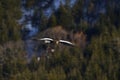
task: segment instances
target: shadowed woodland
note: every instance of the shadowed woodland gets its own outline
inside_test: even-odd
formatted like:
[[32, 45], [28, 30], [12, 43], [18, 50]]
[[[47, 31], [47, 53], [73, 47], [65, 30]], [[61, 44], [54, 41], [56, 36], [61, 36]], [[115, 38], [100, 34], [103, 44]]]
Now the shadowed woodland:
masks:
[[[71, 8], [70, 4], [70, 0], [66, 0], [66, 5], [61, 2], [59, 8], [55, 11], [53, 4], [54, 0], [26, 0], [26, 2], [23, 6], [27, 9], [35, 8], [34, 14], [31, 18], [33, 25], [38, 25], [39, 32], [35, 35], [26, 39], [29, 40], [34, 37], [36, 38], [45, 37], [50, 37], [56, 39], [64, 39], [75, 43], [74, 47], [63, 45], [58, 45], [50, 46], [56, 48], [54, 53], [49, 52], [49, 59], [42, 56], [39, 62], [37, 58], [40, 53], [38, 52], [42, 50], [43, 55], [46, 51], [45, 49], [41, 49], [41, 42], [35, 42], [35, 47], [33, 51], [33, 56], [29, 62], [27, 56], [28, 54], [25, 42], [26, 38], [24, 38], [28, 33], [29, 35], [29, 30], [27, 31], [21, 29], [25, 24], [20, 25], [18, 20], [22, 17], [21, 6], [22, 0], [0, 0], [0, 80], [119, 80], [120, 78], [120, 0], [77, 0]], [[48, 18], [42, 11], [52, 6], [52, 13]], [[46, 4], [42, 6], [45, 2]]]

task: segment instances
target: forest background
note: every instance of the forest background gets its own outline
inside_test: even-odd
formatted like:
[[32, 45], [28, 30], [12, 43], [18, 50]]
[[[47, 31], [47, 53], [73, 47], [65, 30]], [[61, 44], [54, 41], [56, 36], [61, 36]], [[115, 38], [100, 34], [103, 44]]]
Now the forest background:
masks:
[[[23, 4], [21, 3], [25, 0], [0, 0], [0, 80], [119, 80], [120, 78], [120, 0], [76, 0], [73, 6], [69, 0], [64, 0], [66, 1], [65, 5], [61, 0], [60, 5], [57, 10], [53, 4], [54, 0], [28, 0]], [[28, 63], [28, 58], [25, 57], [29, 54], [26, 47], [26, 41], [34, 37], [51, 37], [57, 39], [65, 39], [75, 43], [76, 45], [75, 47], [71, 47], [63, 45], [57, 46], [55, 47], [55, 51], [49, 59], [44, 59], [44, 58], [39, 61], [38, 62], [36, 58], [39, 53], [40, 48], [40, 44], [34, 49], [32, 53], [33, 54], [32, 58]], [[30, 29], [23, 29], [26, 23], [30, 19], [32, 23], [32, 26], [37, 26], [38, 31], [36, 35], [32, 36], [26, 36], [30, 33]], [[33, 9], [34, 11], [33, 15], [31, 16], [27, 17], [26, 21], [22, 22], [22, 25], [19, 21], [21, 18], [23, 13], [22, 12], [21, 7], [24, 7], [26, 10]], [[50, 6], [53, 12], [48, 16], [45, 15], [44, 10], [48, 9]]]

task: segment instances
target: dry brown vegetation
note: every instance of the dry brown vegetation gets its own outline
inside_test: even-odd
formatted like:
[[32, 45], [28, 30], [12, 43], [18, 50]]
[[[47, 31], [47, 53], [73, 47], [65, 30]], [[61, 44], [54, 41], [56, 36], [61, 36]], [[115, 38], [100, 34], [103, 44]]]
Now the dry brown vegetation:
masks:
[[74, 32], [69, 32], [62, 28], [62, 26], [56, 26], [51, 28], [50, 28], [42, 32], [35, 37], [41, 38], [46, 37], [47, 37], [55, 39], [62, 39], [70, 41], [76, 44], [76, 46], [78, 46], [84, 48], [86, 44], [86, 35], [82, 32], [78, 32], [72, 33]]

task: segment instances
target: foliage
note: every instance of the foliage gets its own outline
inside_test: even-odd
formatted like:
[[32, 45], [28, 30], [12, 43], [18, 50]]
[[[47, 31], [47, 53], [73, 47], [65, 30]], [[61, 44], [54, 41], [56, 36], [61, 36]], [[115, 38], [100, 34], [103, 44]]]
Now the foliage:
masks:
[[[100, 0], [90, 0], [87, 8], [87, 12], [86, 14], [87, 20], [84, 19], [83, 8], [85, 1], [81, 0], [77, 0], [76, 4], [71, 8], [68, 7], [69, 1], [70, 0], [67, 0], [67, 5], [63, 5], [61, 4], [60, 8], [54, 13], [50, 16], [49, 20], [42, 12], [42, 9], [40, 12], [40, 18], [42, 18], [39, 25], [42, 32], [38, 35], [41, 37], [50, 37], [58, 39], [65, 39], [70, 40], [70, 39], [75, 42], [76, 46], [73, 47], [64, 45], [52, 45], [53, 48], [54, 46], [55, 52], [49, 52], [47, 57], [45, 56], [41, 56], [39, 62], [37, 59], [38, 56], [34, 56], [30, 61], [27, 60], [26, 55], [25, 45], [24, 42], [19, 40], [20, 36], [19, 30], [20, 32], [20, 30], [19, 26], [17, 22], [21, 15], [19, 11], [20, 11], [20, 4], [19, 0], [6, 0], [1, 0], [0, 3], [0, 58], [0, 80], [119, 80], [120, 78], [120, 25], [119, 20], [120, 22], [119, 0], [109, 0], [106, 4], [106, 13], [99, 13], [99, 16], [95, 10], [95, 5], [99, 5], [96, 3], [100, 3]], [[94, 24], [90, 23], [91, 16], [94, 17], [92, 13], [96, 13], [97, 17]], [[33, 0], [30, 1], [28, 0], [27, 7], [30, 7], [35, 4]], [[36, 22], [36, 18], [38, 19], [34, 14], [33, 22]], [[38, 9], [35, 14], [38, 14], [39, 10], [40, 9]], [[63, 26], [55, 27], [55, 26], [57, 25], [61, 25]], [[86, 45], [82, 46], [80, 45], [83, 44], [88, 43]], [[46, 29], [49, 27], [53, 27], [55, 28]], [[41, 0], [34, 0], [38, 2]], [[68, 38], [72, 36], [70, 35], [74, 36], [72, 38]], [[44, 3], [44, 0], [40, 1]], [[47, 7], [50, 5], [46, 5]], [[46, 50], [44, 53], [47, 52]], [[115, 3], [118, 2], [117, 4]], [[35, 42], [38, 43], [40, 42]]]
[[[0, 26], [0, 44], [7, 41], [12, 40], [18, 40], [20, 37], [20, 27], [17, 22], [18, 18], [19, 20], [21, 15], [20, 8], [20, 0], [10, 0], [6, 2], [6, 0], [1, 0], [0, 3], [0, 23], [1, 21]], [[18, 14], [15, 14], [16, 13]]]

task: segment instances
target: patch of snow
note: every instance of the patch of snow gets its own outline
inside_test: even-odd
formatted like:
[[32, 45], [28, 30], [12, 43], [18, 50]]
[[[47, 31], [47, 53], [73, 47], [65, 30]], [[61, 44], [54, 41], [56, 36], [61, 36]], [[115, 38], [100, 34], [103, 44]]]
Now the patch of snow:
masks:
[[76, 2], [78, 0], [70, 0], [70, 7], [74, 7], [73, 6]]
[[49, 8], [43, 11], [44, 15], [48, 17], [48, 19], [51, 15], [53, 11], [52, 12], [52, 8]]
[[25, 25], [25, 29], [26, 28], [30, 31], [28, 35], [30, 37], [31, 37], [37, 34], [38, 30], [38, 27], [33, 27], [31, 21], [27, 21], [29, 22]]

